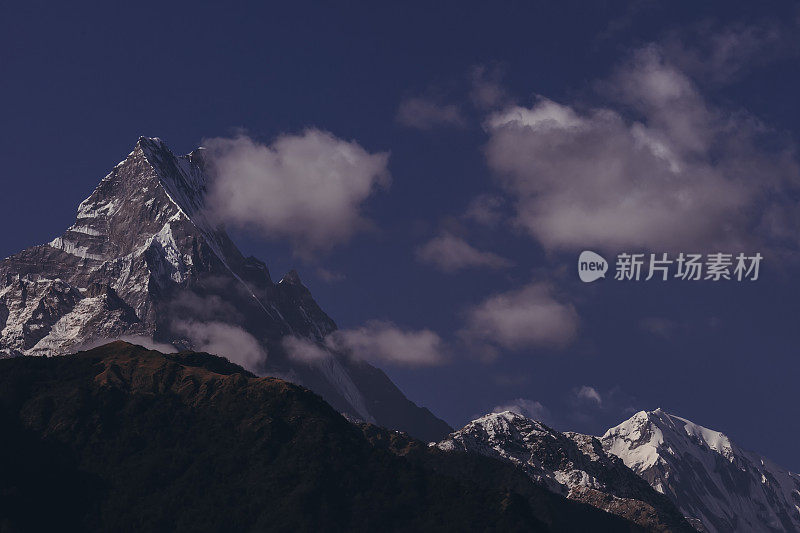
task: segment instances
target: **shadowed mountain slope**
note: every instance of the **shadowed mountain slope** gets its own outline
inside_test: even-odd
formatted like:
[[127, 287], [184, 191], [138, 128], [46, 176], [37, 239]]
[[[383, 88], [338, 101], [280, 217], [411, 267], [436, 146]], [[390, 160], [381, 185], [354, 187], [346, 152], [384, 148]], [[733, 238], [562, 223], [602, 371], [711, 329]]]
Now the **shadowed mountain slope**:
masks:
[[440, 452], [406, 436], [369, 425], [364, 431], [349, 422], [314, 393], [276, 378], [260, 378], [217, 356], [189, 352], [166, 355], [120, 341], [84, 352], [56, 358], [16, 358], [0, 361], [0, 414], [5, 432], [0, 442], [0, 530], [19, 531], [44, 529], [138, 531], [377, 531], [640, 531], [634, 524], [534, 486], [516, 471], [489, 459]]

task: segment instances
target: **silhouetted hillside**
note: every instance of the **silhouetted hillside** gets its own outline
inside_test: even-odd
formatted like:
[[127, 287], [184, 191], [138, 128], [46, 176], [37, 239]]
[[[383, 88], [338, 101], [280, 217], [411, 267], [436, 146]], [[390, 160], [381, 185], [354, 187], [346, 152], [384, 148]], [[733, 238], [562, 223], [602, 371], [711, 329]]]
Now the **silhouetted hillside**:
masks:
[[[162, 354], [120, 341], [75, 355], [53, 358], [18, 358], [0, 361], [0, 421], [3, 425], [0, 453], [0, 528], [5, 531], [73, 530], [138, 531], [434, 531], [636, 531], [635, 525], [585, 505], [575, 503], [533, 486], [503, 464], [482, 458], [442, 454], [400, 434], [371, 426], [363, 431], [348, 422], [318, 396], [298, 386], [274, 378], [258, 378], [221, 358], [202, 353]], [[470, 479], [476, 469], [485, 472], [477, 482]], [[397, 442], [414, 452], [406, 455]]]

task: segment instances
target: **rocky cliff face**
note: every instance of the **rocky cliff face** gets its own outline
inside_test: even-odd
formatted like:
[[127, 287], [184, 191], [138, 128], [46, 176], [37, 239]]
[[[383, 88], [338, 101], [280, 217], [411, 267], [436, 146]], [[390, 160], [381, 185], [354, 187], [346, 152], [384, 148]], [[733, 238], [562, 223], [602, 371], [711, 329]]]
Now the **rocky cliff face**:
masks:
[[479, 417], [434, 446], [444, 451], [461, 451], [475, 453], [511, 463], [527, 474], [530, 479], [554, 492], [623, 517], [651, 531], [695, 531], [668, 499], [655, 491], [614, 456], [606, 453], [600, 441], [595, 437], [574, 433], [561, 433], [537, 421], [509, 411]]
[[675, 502], [685, 516], [689, 517], [701, 530], [714, 533], [749, 532], [800, 532], [800, 476], [787, 471], [755, 453], [741, 449], [725, 435], [658, 409], [650, 412], [641, 411], [623, 423], [607, 431], [601, 439], [607, 452], [620, 458], [629, 467], [659, 491]]
[[248, 345], [249, 359], [243, 362], [256, 373], [279, 375], [313, 389], [339, 410], [356, 418], [407, 431], [420, 438], [433, 440], [449, 432], [448, 425], [406, 399], [379, 368], [335, 354], [320, 361], [297, 361], [288, 356], [282, 341], [289, 334], [319, 344], [337, 325], [317, 304], [294, 270], [275, 284], [264, 262], [242, 255], [225, 232], [207, 217], [204, 204], [208, 182], [202, 148], [177, 158], [160, 139], [142, 137], [131, 153], [103, 178], [93, 193], [79, 206], [74, 225], [47, 244], [31, 247], [0, 262], [0, 356], [59, 355], [108, 340], [133, 337], [166, 343], [182, 349]]

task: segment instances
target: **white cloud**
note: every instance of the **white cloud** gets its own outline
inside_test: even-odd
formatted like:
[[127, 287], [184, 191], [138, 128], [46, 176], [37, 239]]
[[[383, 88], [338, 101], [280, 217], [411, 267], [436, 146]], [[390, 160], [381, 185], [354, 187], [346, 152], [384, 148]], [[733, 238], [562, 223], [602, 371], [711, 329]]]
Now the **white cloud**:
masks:
[[584, 385], [575, 391], [576, 397], [579, 399], [594, 403], [599, 406], [603, 405], [602, 404], [602, 398], [598, 391], [593, 387]]
[[451, 272], [466, 268], [476, 267], [497, 268], [503, 268], [511, 265], [510, 261], [492, 252], [478, 250], [461, 238], [448, 232], [444, 232], [431, 240], [418, 249], [416, 253], [418, 259], [423, 262], [431, 264], [446, 272]]
[[502, 405], [495, 406], [491, 412], [498, 413], [506, 411], [510, 411], [538, 421], [546, 421], [549, 417], [549, 410], [539, 402], [527, 399], [519, 398]]
[[429, 130], [441, 126], [464, 126], [466, 122], [459, 108], [454, 104], [441, 104], [424, 97], [414, 97], [402, 101], [397, 111], [397, 121], [404, 126], [425, 130]]
[[[204, 322], [222, 321], [227, 322], [242, 322], [244, 318], [240, 311], [229, 299], [225, 299], [216, 294], [200, 294], [187, 288], [178, 292], [169, 302], [169, 316], [177, 316], [186, 320], [190, 319], [195, 321]], [[221, 278], [214, 278], [208, 277], [204, 279], [204, 284], [214, 286], [218, 283], [227, 283]], [[235, 289], [240, 290], [241, 285], [235, 284]], [[246, 298], [251, 294], [245, 293], [240, 295]], [[216, 290], [227, 285], [222, 285]]]
[[444, 341], [434, 332], [426, 329], [420, 330], [405, 330], [388, 321], [368, 321], [363, 327], [337, 331], [328, 336], [327, 341], [332, 348], [346, 353], [352, 357], [373, 362], [381, 362], [409, 366], [430, 366], [444, 363], [446, 358]]
[[557, 299], [552, 288], [548, 283], [530, 283], [520, 289], [494, 295], [468, 311], [467, 328], [460, 333], [469, 342], [484, 342], [508, 349], [517, 350], [534, 347], [563, 347], [575, 338], [578, 326], [578, 316], [573, 306]]
[[290, 358], [298, 361], [309, 362], [319, 361], [331, 357], [331, 353], [326, 349], [318, 344], [306, 339], [289, 335], [282, 338], [282, 344], [287, 354]]
[[[591, 247], [613, 250], [640, 248], [660, 250], [730, 248], [749, 242], [757, 227], [792, 225], [780, 208], [791, 200], [773, 193], [798, 184], [798, 166], [788, 150], [762, 150], [759, 136], [769, 132], [752, 117], [740, 112], [726, 112], [707, 103], [691, 79], [664, 59], [658, 48], [653, 46], [641, 50], [601, 86], [617, 106], [585, 109], [540, 98], [530, 107], [511, 107], [490, 116], [485, 124], [490, 136], [486, 151], [487, 161], [499, 182], [515, 202], [517, 224], [549, 249], [575, 250]], [[759, 219], [767, 215], [781, 219], [778, 224]]]
[[267, 358], [267, 354], [256, 338], [241, 328], [231, 324], [214, 321], [210, 322], [184, 321], [179, 320], [172, 323], [172, 331], [176, 334], [185, 336], [192, 344], [193, 350], [202, 351], [221, 356], [255, 373], [259, 371]]
[[492, 115], [487, 124], [491, 131], [509, 125], [528, 128], [535, 131], [554, 131], [581, 127], [582, 121], [575, 111], [568, 107], [560, 105], [546, 99], [541, 99], [533, 108], [526, 108], [517, 106], [509, 108], [499, 113]]
[[390, 178], [387, 167], [388, 153], [370, 153], [353, 141], [347, 142], [319, 129], [308, 129], [300, 135], [282, 135], [269, 145], [261, 144], [243, 135], [232, 138], [215, 138], [204, 141], [215, 178], [210, 188], [208, 207], [213, 216], [226, 224], [254, 229], [269, 238], [284, 238], [290, 240], [299, 252], [304, 253], [328, 249], [347, 240], [355, 233], [369, 225], [361, 213], [361, 206], [377, 189], [388, 185]]

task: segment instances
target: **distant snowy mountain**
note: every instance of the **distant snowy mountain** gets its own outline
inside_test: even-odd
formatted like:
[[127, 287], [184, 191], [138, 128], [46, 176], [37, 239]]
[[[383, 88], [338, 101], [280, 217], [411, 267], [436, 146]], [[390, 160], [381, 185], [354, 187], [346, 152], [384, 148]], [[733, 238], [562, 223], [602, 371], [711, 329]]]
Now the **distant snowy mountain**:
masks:
[[[207, 182], [203, 149], [177, 158], [160, 139], [141, 137], [130, 154], [105, 176], [91, 195], [79, 205], [75, 223], [49, 243], [29, 248], [0, 262], [0, 356], [59, 355], [98, 342], [119, 338], [143, 337], [179, 347], [212, 351], [222, 337], [226, 346], [239, 345], [236, 353], [220, 354], [240, 358], [247, 353], [257, 373], [277, 375], [309, 387], [342, 412], [359, 419], [402, 430], [428, 441], [443, 437], [450, 429], [447, 424], [407, 400], [382, 371], [368, 364], [336, 355], [307, 362], [290, 358], [282, 340], [289, 335], [317, 343], [337, 328], [333, 320], [319, 307], [294, 270], [274, 284], [266, 265], [253, 257], [244, 257], [225, 232], [206, 217], [204, 206]], [[265, 362], [252, 354], [268, 354]]]
[[800, 532], [800, 476], [789, 472], [757, 454], [743, 450], [724, 435], [658, 409], [650, 412], [641, 411], [623, 423], [607, 431], [601, 439], [605, 450], [620, 459], [658, 491], [668, 496], [680, 509], [684, 515], [702, 524], [705, 531], [712, 533]]
[[613, 455], [608, 455], [597, 438], [575, 433], [560, 433], [541, 423], [512, 412], [488, 414], [473, 421], [434, 445], [443, 451], [475, 453], [509, 462], [521, 469], [536, 483], [571, 499], [583, 502], [628, 519], [652, 531], [694, 531], [674, 505], [665, 497], [654, 490]]

